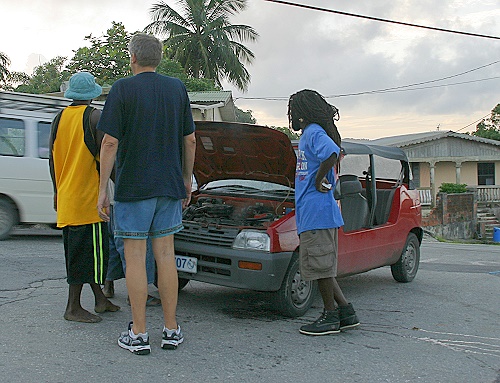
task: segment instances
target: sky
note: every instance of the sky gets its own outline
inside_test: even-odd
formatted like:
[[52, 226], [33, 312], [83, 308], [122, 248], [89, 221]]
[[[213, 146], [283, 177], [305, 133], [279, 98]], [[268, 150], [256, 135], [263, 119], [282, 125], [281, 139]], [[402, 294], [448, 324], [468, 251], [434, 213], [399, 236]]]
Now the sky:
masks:
[[[471, 132], [482, 118], [487, 117], [500, 101], [500, 40], [448, 33], [381, 22], [279, 4], [262, 0], [249, 0], [247, 9], [230, 19], [232, 23], [252, 26], [260, 36], [257, 42], [244, 44], [255, 53], [255, 61], [247, 67], [251, 75], [251, 82], [245, 94], [226, 82], [223, 90], [231, 90], [236, 105], [242, 110], [251, 110], [259, 125], [287, 126], [287, 102], [290, 95], [304, 88], [316, 90], [340, 110], [341, 118], [337, 125], [343, 138], [372, 139], [390, 136], [439, 130]], [[72, 0], [0, 0], [0, 9], [2, 14], [0, 50], [12, 60], [8, 70], [30, 72], [32, 68], [57, 56], [73, 57], [73, 51], [86, 45], [85, 35], [102, 36], [114, 21], [123, 23], [128, 32], [142, 30], [150, 21], [149, 8], [158, 1], [118, 0], [88, 0], [84, 2]], [[288, 0], [293, 2], [332, 10], [488, 36], [500, 37], [500, 0], [397, 0]], [[421, 85], [383, 92], [376, 91], [421, 83]], [[177, 0], [163, 0], [175, 8]]]

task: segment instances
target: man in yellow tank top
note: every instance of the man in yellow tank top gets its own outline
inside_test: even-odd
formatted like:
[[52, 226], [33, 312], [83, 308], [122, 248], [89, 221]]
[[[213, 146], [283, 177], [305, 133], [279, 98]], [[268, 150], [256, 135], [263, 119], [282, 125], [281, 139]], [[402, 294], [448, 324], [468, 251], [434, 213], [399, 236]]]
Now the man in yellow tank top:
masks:
[[98, 137], [96, 128], [100, 115], [100, 111], [90, 106], [92, 99], [100, 95], [103, 89], [95, 83], [94, 76], [87, 72], [78, 72], [71, 77], [65, 97], [73, 99], [73, 103], [57, 115], [52, 124], [50, 142], [49, 166], [54, 188], [54, 208], [57, 212], [57, 226], [63, 229], [63, 234], [67, 276], [69, 287], [68, 301], [64, 316], [66, 320], [89, 323], [100, 322], [102, 318], [82, 308], [80, 301], [83, 284], [89, 283], [95, 298], [95, 312], [116, 311], [121, 309], [109, 301], [102, 292], [100, 285], [104, 283], [109, 255], [109, 248], [107, 224], [100, 219], [95, 208], [98, 199], [99, 177], [99, 151], [102, 135]]

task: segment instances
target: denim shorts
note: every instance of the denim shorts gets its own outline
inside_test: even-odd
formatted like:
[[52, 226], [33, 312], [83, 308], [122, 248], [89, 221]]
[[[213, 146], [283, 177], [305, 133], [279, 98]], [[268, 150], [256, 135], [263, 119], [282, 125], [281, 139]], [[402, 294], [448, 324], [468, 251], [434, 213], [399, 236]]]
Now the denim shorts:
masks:
[[299, 260], [299, 265], [302, 279], [307, 281], [327, 278], [336, 277], [337, 273], [338, 234], [338, 229], [322, 229], [307, 231], [300, 234]]
[[182, 220], [182, 200], [165, 197], [157, 197], [155, 198], [130, 202], [123, 202], [115, 201], [114, 208], [115, 227], [114, 232], [115, 237], [139, 239], [156, 238], [171, 235], [183, 229]]

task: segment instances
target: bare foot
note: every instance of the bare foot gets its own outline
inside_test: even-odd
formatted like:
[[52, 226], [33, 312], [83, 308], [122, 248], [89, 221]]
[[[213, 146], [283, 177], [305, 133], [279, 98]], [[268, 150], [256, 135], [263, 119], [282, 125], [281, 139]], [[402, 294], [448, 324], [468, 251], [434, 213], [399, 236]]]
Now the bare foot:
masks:
[[119, 310], [120, 310], [120, 306], [115, 305], [110, 301], [106, 299], [106, 301], [102, 303], [95, 305], [95, 309], [94, 309], [96, 313], [103, 313], [107, 311], [111, 312], [115, 312]]
[[115, 282], [106, 280], [104, 286], [102, 290], [105, 297], [108, 298], [113, 298], [114, 296], [114, 283]]
[[96, 323], [101, 322], [102, 318], [85, 310], [82, 308], [77, 310], [71, 311], [66, 311], [63, 318], [69, 321], [73, 321], [87, 323]]

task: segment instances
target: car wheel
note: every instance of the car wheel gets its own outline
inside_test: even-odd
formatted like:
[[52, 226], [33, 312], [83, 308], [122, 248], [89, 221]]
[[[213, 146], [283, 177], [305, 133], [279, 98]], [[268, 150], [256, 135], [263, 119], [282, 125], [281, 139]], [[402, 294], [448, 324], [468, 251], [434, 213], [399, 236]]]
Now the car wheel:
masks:
[[8, 201], [4, 199], [0, 199], [0, 240], [7, 239], [13, 227], [17, 222], [17, 217], [16, 212], [12, 204]]
[[[190, 280], [189, 279], [183, 278], [178, 277], [178, 291], [180, 291], [188, 284]], [[156, 262], [155, 265], [155, 275], [154, 286], [158, 288], [158, 275], [156, 267]]]
[[318, 290], [317, 283], [316, 281], [304, 281], [301, 277], [299, 267], [299, 260], [298, 253], [294, 253], [280, 289], [274, 293], [274, 302], [279, 312], [285, 316], [290, 317], [296, 317], [304, 315], [312, 305]]
[[419, 266], [420, 254], [420, 243], [414, 233], [410, 233], [408, 237], [401, 255], [399, 259], [395, 264], [391, 265], [391, 270], [393, 277], [396, 281], [404, 283], [411, 282], [416, 275]]

